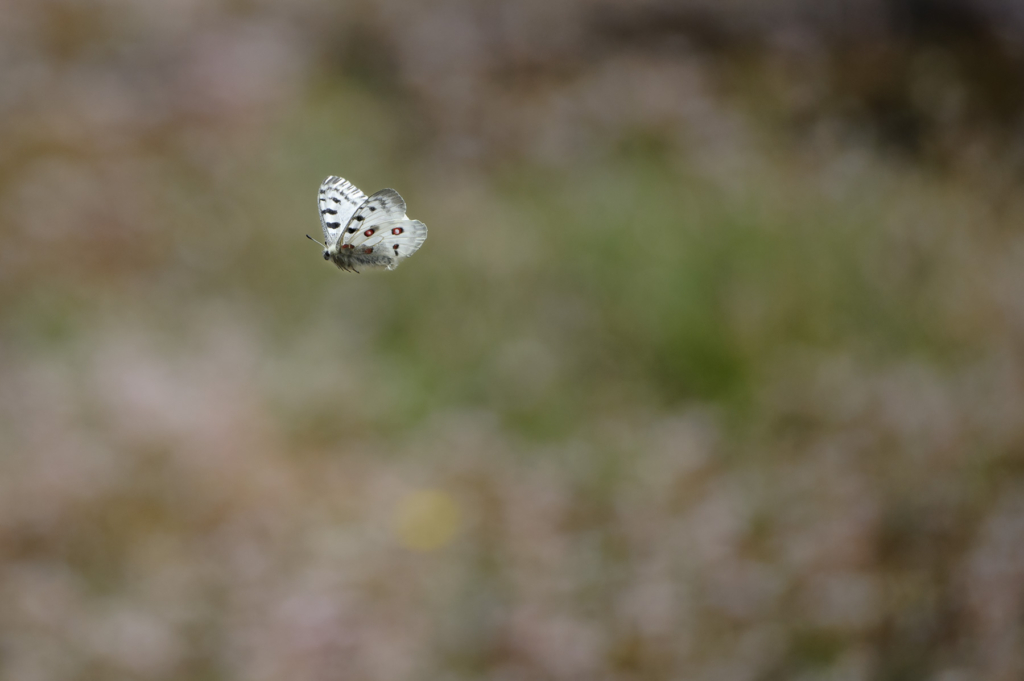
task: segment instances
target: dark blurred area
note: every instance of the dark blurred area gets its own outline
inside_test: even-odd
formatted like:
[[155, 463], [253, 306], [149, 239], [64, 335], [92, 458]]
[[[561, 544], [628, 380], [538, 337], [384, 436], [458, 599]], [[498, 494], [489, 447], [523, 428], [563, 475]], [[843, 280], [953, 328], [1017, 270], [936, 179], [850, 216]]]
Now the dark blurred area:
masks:
[[[873, 681], [1017, 681], [1024, 673], [1024, 5], [1011, 0], [530, 0], [512, 1], [4, 0], [0, 8], [0, 680], [151, 679]], [[431, 231], [424, 248], [394, 273], [338, 273], [302, 235], [318, 233], [314, 192], [327, 174], [342, 175], [369, 193], [392, 185]]]

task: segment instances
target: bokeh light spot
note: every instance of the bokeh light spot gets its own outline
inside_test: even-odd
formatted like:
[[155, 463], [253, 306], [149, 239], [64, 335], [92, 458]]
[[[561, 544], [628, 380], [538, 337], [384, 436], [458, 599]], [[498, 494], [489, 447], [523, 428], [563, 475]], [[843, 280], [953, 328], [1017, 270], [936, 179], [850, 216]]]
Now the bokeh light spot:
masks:
[[396, 510], [395, 521], [395, 532], [400, 543], [406, 548], [417, 551], [433, 551], [448, 545], [456, 535], [461, 521], [461, 513], [458, 505], [451, 495], [437, 489], [426, 489], [411, 493], [401, 500]]

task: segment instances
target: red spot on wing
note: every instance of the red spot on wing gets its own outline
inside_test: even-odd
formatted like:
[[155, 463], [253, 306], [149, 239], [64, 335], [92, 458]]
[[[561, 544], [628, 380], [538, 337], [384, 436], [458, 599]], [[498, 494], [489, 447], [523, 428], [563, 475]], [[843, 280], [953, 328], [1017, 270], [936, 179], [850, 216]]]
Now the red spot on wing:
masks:
[[354, 246], [350, 244], [344, 244], [340, 247], [343, 249], [350, 249], [354, 248]]
[[364, 232], [364, 236], [368, 237], [372, 236], [375, 232], [375, 230], [373, 229], [369, 229]]
[[372, 248], [367, 248], [363, 250], [365, 254], [372, 254], [373, 250]]
[[404, 229], [400, 227], [396, 227], [392, 229], [391, 233], [394, 235], [399, 235], [403, 233]]

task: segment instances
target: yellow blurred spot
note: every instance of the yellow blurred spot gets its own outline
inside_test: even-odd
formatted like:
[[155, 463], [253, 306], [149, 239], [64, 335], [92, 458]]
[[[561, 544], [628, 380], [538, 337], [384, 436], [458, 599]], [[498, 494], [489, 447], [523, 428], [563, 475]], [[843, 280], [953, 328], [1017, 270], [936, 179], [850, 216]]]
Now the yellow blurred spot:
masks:
[[439, 490], [420, 490], [407, 495], [398, 505], [395, 518], [395, 530], [401, 544], [407, 548], [418, 551], [433, 551], [446, 545], [452, 540], [460, 525], [460, 512], [457, 502], [448, 494]]

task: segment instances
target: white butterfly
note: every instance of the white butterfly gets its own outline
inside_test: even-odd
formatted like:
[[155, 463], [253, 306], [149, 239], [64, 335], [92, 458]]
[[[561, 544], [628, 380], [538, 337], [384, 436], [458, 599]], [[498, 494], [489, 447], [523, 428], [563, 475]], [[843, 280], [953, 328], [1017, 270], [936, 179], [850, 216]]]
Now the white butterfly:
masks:
[[335, 265], [344, 270], [358, 272], [357, 266], [392, 270], [403, 260], [416, 252], [426, 240], [427, 230], [425, 223], [407, 218], [405, 202], [395, 189], [383, 189], [367, 198], [364, 193], [343, 178], [330, 175], [321, 185], [319, 191], [319, 208], [324, 237], [324, 259], [333, 261]]

